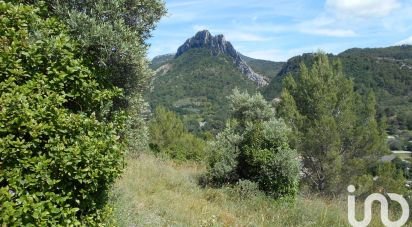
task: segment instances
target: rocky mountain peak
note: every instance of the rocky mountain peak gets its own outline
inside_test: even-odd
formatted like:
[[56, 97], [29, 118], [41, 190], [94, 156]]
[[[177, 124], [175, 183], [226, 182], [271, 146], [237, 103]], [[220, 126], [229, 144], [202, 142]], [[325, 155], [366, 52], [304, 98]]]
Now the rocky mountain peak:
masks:
[[249, 79], [255, 82], [259, 86], [264, 86], [268, 84], [267, 79], [261, 75], [254, 72], [252, 68], [241, 58], [241, 56], [235, 49], [229, 41], [226, 41], [225, 37], [222, 35], [213, 36], [208, 30], [204, 30], [196, 33], [194, 37], [188, 39], [183, 45], [178, 48], [175, 58], [176, 58], [183, 54], [187, 51], [194, 48], [206, 48], [210, 50], [213, 55], [225, 54], [233, 59], [233, 62], [240, 71]]
[[226, 41], [225, 37], [222, 35], [213, 36], [208, 30], [205, 30], [197, 32], [195, 36], [187, 40], [183, 45], [179, 47], [177, 53], [176, 52], [176, 57], [178, 57], [188, 50], [190, 49], [197, 48], [205, 48], [210, 49], [213, 55], [223, 54], [227, 54], [234, 57], [237, 53], [235, 49], [233, 47], [230, 42]]

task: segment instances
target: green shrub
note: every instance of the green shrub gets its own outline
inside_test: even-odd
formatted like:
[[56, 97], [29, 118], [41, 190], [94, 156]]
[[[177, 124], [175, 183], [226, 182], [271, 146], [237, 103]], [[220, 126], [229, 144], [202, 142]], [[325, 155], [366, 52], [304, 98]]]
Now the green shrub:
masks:
[[12, 226], [44, 226], [97, 225], [105, 216], [106, 193], [109, 186], [122, 170], [122, 151], [118, 134], [123, 120], [116, 115], [107, 116], [105, 111], [110, 105], [110, 101], [121, 93], [119, 89], [107, 90], [102, 89], [94, 74], [83, 65], [82, 59], [75, 58], [79, 55], [74, 42], [67, 37], [65, 27], [53, 18], [43, 19], [38, 16], [39, 9], [29, 6], [0, 2], [0, 68], [0, 223]]
[[176, 156], [175, 158], [182, 160], [190, 160], [201, 161], [204, 159], [205, 155], [205, 143], [202, 139], [198, 138], [192, 134], [187, 132], [183, 134], [182, 135], [182, 136], [175, 141], [175, 143], [171, 149], [171, 152], [175, 151]]
[[240, 180], [248, 180], [257, 184], [259, 189], [276, 198], [293, 196], [297, 193], [299, 177], [299, 164], [296, 151], [289, 147], [289, 143], [288, 136], [290, 132], [283, 120], [276, 119], [274, 115], [275, 112], [271, 106], [265, 101], [261, 95], [250, 96], [245, 93], [241, 93], [236, 90], [230, 98], [233, 119], [227, 125], [225, 130], [217, 136], [216, 140], [210, 144], [210, 152], [208, 172], [207, 175], [212, 184], [217, 185], [232, 184]]
[[205, 182], [216, 186], [220, 186], [227, 183], [235, 183], [239, 178], [237, 171], [238, 162], [237, 158], [239, 154], [238, 144], [242, 141], [242, 136], [238, 135], [234, 133], [234, 128], [228, 123], [223, 131], [217, 135], [215, 140], [209, 142], [207, 149], [208, 157], [208, 172], [205, 180], [210, 182]]
[[296, 160], [297, 154], [295, 150], [290, 149], [287, 136], [288, 129], [283, 121], [273, 119], [263, 124], [257, 124], [248, 129], [240, 146], [240, 150], [238, 172], [241, 178], [248, 179], [258, 183], [260, 189], [275, 197], [281, 197], [285, 195], [296, 195], [298, 187], [299, 164]]
[[391, 150], [395, 150], [400, 151], [398, 150], [403, 150], [404, 147], [403, 146], [402, 140], [401, 142], [399, 139], [394, 139], [390, 141], [388, 142], [390, 143], [388, 143]]

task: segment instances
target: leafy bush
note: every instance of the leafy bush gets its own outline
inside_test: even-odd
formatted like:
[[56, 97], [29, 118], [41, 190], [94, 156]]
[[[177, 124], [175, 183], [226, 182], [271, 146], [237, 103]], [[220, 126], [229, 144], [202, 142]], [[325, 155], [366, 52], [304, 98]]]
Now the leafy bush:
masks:
[[289, 130], [283, 121], [275, 118], [273, 108], [265, 101], [261, 95], [250, 96], [246, 93], [241, 93], [236, 90], [230, 97], [232, 114], [233, 118], [228, 124], [223, 132], [218, 135], [216, 140], [210, 144], [210, 151], [208, 174], [210, 181], [214, 184], [221, 185], [227, 183], [234, 183], [240, 180], [248, 180], [257, 184], [259, 189], [276, 198], [282, 197], [295, 196], [298, 188], [299, 172], [299, 164], [296, 151], [290, 148], [288, 138]]
[[130, 105], [127, 111], [128, 117], [126, 123], [125, 137], [127, 142], [128, 153], [132, 155], [138, 155], [143, 151], [147, 151], [149, 148], [149, 132], [147, 122], [148, 115], [149, 111], [149, 107], [142, 97], [137, 94], [128, 100]]
[[94, 67], [99, 73], [99, 80], [107, 85], [114, 85], [123, 89], [125, 96], [119, 97], [114, 104], [116, 106], [125, 107], [129, 107], [129, 98], [137, 93], [140, 94], [150, 81], [151, 72], [148, 68], [148, 62], [145, 56], [148, 45], [144, 41], [150, 37], [150, 33], [155, 27], [156, 23], [166, 12], [163, 1], [159, 0], [141, 0], [137, 1], [123, 0], [67, 0], [63, 1], [55, 0], [12, 0], [15, 2], [19, 2], [45, 5], [48, 9], [43, 11], [43, 15], [47, 17], [54, 16], [61, 20], [68, 28], [70, 37], [78, 41], [82, 51], [79, 55], [89, 60], [90, 65]]
[[402, 140], [401, 142], [399, 139], [394, 139], [390, 141], [389, 142], [389, 146], [391, 150], [400, 151], [398, 150], [403, 150], [404, 147], [403, 146]]
[[0, 222], [13, 226], [42, 226], [95, 225], [101, 221], [105, 214], [106, 194], [108, 188], [121, 171], [122, 163], [122, 151], [118, 134], [123, 125], [120, 115], [107, 116], [105, 110], [110, 107], [110, 101], [121, 93], [119, 89], [106, 90], [102, 89], [95, 76], [88, 68], [84, 67], [84, 60], [75, 57], [79, 55], [75, 43], [67, 37], [65, 27], [53, 18], [43, 19], [38, 16], [39, 9], [29, 6], [0, 2], [0, 64], [0, 218]]
[[127, 150], [132, 154], [147, 149], [148, 141], [148, 134], [144, 116], [146, 105], [143, 99], [143, 92], [147, 87], [153, 74], [149, 68], [146, 56], [148, 45], [145, 40], [151, 36], [150, 32], [154, 29], [156, 24], [166, 12], [164, 2], [160, 0], [63, 0], [8, 0], [12, 2], [20, 2], [26, 4], [40, 5], [44, 8], [41, 12], [42, 17], [56, 17], [68, 27], [68, 34], [72, 39], [76, 40], [81, 51], [76, 54], [88, 60], [84, 63], [98, 73], [96, 79], [100, 86], [110, 89], [114, 86], [121, 88], [123, 95], [113, 98], [111, 107], [106, 111], [126, 111], [129, 117], [124, 137], [128, 142]]
[[296, 195], [298, 187], [299, 164], [296, 159], [297, 155], [295, 150], [290, 149], [287, 136], [288, 129], [283, 121], [275, 119], [270, 120], [270, 121], [252, 126], [244, 135], [244, 139], [241, 143], [240, 148], [241, 152], [238, 158], [239, 162], [238, 169], [241, 178], [248, 179], [258, 183], [260, 189], [276, 197], [281, 197], [285, 195]]
[[207, 149], [209, 155], [208, 158], [208, 167], [209, 165], [207, 176], [205, 180], [211, 182], [205, 182], [213, 185], [220, 186], [226, 183], [235, 183], [239, 178], [237, 171], [238, 162], [237, 158], [239, 154], [238, 144], [243, 140], [242, 135], [238, 135], [234, 132], [234, 128], [228, 123], [223, 131], [217, 135], [215, 140], [209, 142]]

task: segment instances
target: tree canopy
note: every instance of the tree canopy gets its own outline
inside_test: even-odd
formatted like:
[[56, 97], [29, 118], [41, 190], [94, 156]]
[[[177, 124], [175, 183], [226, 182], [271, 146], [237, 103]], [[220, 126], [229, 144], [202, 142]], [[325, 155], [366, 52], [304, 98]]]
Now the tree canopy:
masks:
[[344, 76], [340, 62], [336, 61], [330, 63], [328, 57], [321, 53], [317, 53], [313, 66], [309, 69], [302, 63], [300, 67], [300, 72], [296, 79], [290, 75], [286, 77], [279, 107], [279, 115], [284, 118], [293, 129], [294, 133], [293, 141], [302, 158], [305, 180], [316, 189], [322, 192], [339, 192], [346, 183], [358, 175], [366, 173], [369, 166], [377, 161], [379, 157], [388, 151], [384, 126], [376, 120], [376, 102], [372, 91], [364, 98], [355, 92], [352, 81]]

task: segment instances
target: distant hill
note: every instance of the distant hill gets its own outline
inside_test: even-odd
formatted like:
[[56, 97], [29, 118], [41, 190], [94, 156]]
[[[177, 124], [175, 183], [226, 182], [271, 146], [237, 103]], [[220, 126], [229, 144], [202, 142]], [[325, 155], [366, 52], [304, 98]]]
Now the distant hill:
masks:
[[270, 80], [271, 80], [278, 75], [278, 74], [282, 68], [284, 66], [285, 62], [275, 62], [267, 60], [256, 59], [242, 55], [241, 54], [242, 59], [256, 72], [266, 77]]
[[151, 68], [155, 70], [156, 75], [152, 82], [149, 94], [147, 98], [152, 108], [162, 105], [180, 114], [191, 131], [215, 131], [222, 128], [227, 117], [229, 108], [227, 97], [235, 87], [254, 93], [267, 84], [277, 73], [283, 63], [279, 63], [255, 59], [244, 56], [237, 52], [230, 42], [226, 41], [222, 35], [214, 36], [207, 31], [202, 31], [186, 41], [177, 51], [175, 55], [168, 54], [156, 57], [152, 60]]
[[278, 73], [264, 89], [263, 87], [262, 94], [269, 100], [279, 96], [282, 90], [282, 82], [283, 80], [289, 73], [296, 74], [300, 71], [299, 70], [300, 63], [304, 63], [309, 66], [313, 64], [313, 54], [309, 53], [306, 53], [301, 55], [290, 58], [286, 63], [282, 65], [282, 67], [279, 71]]
[[155, 70], [166, 63], [174, 59], [175, 54], [167, 54], [163, 55], [157, 56], [152, 59], [150, 63], [150, 67]]
[[[295, 75], [299, 72], [299, 64], [303, 62], [308, 66], [312, 65], [314, 58], [314, 54], [303, 54], [292, 58], [285, 62], [274, 62], [250, 58], [239, 53], [222, 35], [214, 36], [207, 31], [202, 31], [186, 41], [178, 50], [176, 54], [169, 54], [156, 57], [152, 60], [151, 67], [157, 72], [152, 84], [148, 99], [152, 107], [163, 105], [181, 114], [192, 131], [207, 130], [215, 130], [222, 127], [227, 116], [228, 109], [226, 96], [230, 94], [233, 88], [237, 87], [242, 90], [247, 90], [252, 93], [260, 91], [269, 100], [279, 96], [282, 89], [282, 81], [289, 72]], [[356, 90], [362, 94], [372, 89], [377, 97], [379, 115], [388, 117], [390, 133], [402, 137], [404, 141], [412, 140], [412, 45], [407, 45], [382, 48], [353, 48], [336, 55], [328, 54], [331, 59], [339, 58], [342, 62], [344, 73], [354, 80]], [[397, 147], [402, 148], [401, 144]]]
[[[385, 115], [389, 120], [389, 129], [391, 134], [402, 134], [404, 130], [412, 130], [412, 46], [408, 45], [383, 48], [369, 48], [365, 49], [355, 48], [347, 50], [337, 55], [329, 55], [331, 59], [339, 58], [342, 62], [344, 73], [354, 80], [356, 90], [360, 93], [364, 93], [370, 89], [374, 91], [377, 97], [379, 115]], [[296, 74], [299, 69], [299, 64], [302, 62], [309, 66], [313, 63], [313, 54], [304, 54], [292, 58], [284, 65], [276, 77], [264, 88], [263, 93], [267, 99], [272, 99], [280, 95], [282, 87], [282, 79], [289, 73]]]

